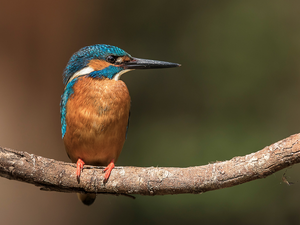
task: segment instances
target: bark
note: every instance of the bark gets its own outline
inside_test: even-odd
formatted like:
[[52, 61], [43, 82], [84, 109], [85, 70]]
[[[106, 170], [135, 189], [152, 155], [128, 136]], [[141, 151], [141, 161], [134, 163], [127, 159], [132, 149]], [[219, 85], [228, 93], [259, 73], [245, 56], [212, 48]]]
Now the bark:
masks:
[[254, 153], [245, 156], [232, 158], [231, 160], [200, 166], [184, 168], [160, 167], [151, 167], [147, 168], [139, 167], [115, 167], [107, 183], [103, 183], [104, 178], [103, 167], [86, 166], [85, 165], [78, 184], [75, 173], [76, 169], [75, 164], [58, 161], [27, 153], [0, 147], [0, 176], [10, 179], [30, 183], [40, 187], [44, 190], [64, 192], [87, 192], [107, 194], [124, 195], [138, 194], [145, 195], [160, 195], [190, 193], [196, 194], [237, 185], [257, 179], [264, 178], [276, 172], [299, 162], [300, 162], [300, 146], [299, 141], [300, 137], [300, 133], [282, 140]]

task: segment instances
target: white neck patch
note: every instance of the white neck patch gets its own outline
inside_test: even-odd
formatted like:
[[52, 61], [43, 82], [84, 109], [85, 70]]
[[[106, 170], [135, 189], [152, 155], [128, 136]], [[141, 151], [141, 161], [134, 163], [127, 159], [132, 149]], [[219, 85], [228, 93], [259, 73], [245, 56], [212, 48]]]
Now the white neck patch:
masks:
[[120, 78], [122, 74], [123, 76], [123, 74], [132, 70], [134, 69], [126, 69], [124, 70], [123, 70], [116, 74], [113, 78], [114, 80], [118, 81]]

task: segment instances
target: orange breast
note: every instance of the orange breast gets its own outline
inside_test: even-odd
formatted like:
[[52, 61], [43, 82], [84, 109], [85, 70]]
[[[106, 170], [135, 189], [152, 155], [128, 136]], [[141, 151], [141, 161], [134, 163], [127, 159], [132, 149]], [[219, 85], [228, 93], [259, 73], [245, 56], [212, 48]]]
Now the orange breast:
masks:
[[74, 85], [74, 94], [71, 95], [66, 106], [66, 122], [67, 126], [64, 141], [67, 152], [73, 163], [80, 158], [87, 164], [94, 165], [100, 165], [105, 166], [109, 164], [112, 159], [116, 162], [122, 150], [125, 139], [130, 107], [130, 98], [128, 90], [124, 82], [120, 80], [117, 81], [108, 79], [98, 79], [85, 77], [81, 77]]

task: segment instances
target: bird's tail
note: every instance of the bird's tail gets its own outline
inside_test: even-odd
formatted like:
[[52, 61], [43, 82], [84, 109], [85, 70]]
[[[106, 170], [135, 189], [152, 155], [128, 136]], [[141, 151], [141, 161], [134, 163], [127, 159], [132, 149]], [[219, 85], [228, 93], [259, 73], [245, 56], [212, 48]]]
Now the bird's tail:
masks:
[[96, 194], [89, 194], [77, 193], [77, 195], [80, 201], [84, 204], [88, 206], [92, 204], [94, 203], [92, 202], [94, 202], [96, 198]]

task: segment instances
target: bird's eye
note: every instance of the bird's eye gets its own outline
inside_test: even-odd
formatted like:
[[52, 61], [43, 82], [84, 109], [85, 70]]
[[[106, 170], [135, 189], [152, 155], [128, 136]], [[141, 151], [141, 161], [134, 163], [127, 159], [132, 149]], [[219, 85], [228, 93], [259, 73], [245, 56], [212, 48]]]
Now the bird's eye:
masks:
[[111, 55], [110, 55], [106, 58], [107, 62], [108, 62], [112, 64], [114, 64], [116, 61], [118, 57]]

